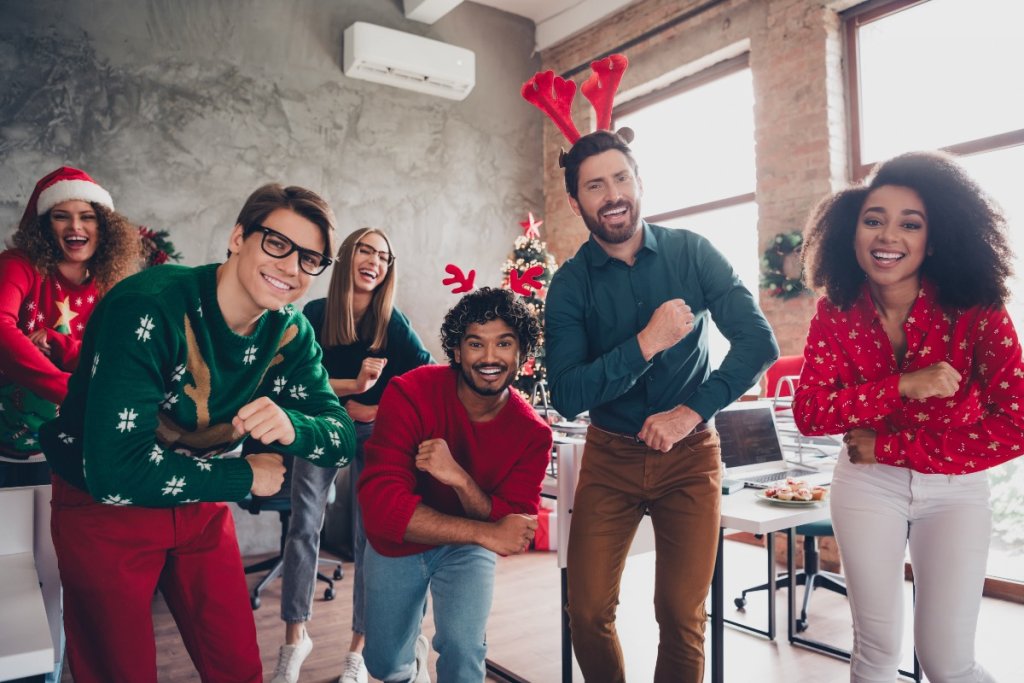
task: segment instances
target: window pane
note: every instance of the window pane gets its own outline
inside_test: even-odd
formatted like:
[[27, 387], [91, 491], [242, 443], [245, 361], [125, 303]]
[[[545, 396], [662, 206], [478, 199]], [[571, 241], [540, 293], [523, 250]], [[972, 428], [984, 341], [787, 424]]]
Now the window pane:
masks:
[[743, 69], [634, 112], [616, 117], [615, 127], [630, 126], [637, 134], [631, 146], [639, 166], [639, 174], [644, 184], [643, 215], [653, 215], [755, 191], [753, 92], [750, 69]]
[[[1010, 235], [1016, 257], [1015, 269], [1016, 275], [1010, 286], [1012, 299], [1008, 306], [1019, 336], [1024, 332], [1024, 198], [1019, 189], [1021, 179], [1024, 175], [1024, 145], [1012, 148], [961, 158], [961, 162], [965, 165], [979, 183], [1002, 207], [1007, 216]], [[990, 481], [992, 487], [993, 531], [987, 571], [988, 575], [1024, 582], [1024, 462], [1019, 458], [991, 470]]]
[[[759, 269], [757, 231], [758, 211], [754, 201], [743, 204], [663, 222], [663, 226], [673, 228], [684, 228], [704, 236], [721, 252], [730, 263], [746, 287], [757, 297]], [[729, 343], [721, 334], [715, 325], [711, 325], [710, 344], [710, 364], [713, 369], [719, 367], [729, 349]], [[756, 385], [747, 393], [757, 393], [760, 386]]]
[[861, 119], [862, 160], [867, 164], [905, 151], [938, 148], [1024, 127], [1024, 94], [1019, 83], [1020, 68], [1024, 61], [1024, 41], [1020, 41], [1020, 28], [1024, 20], [1024, 3], [1007, 0], [933, 0], [867, 24], [858, 30]]

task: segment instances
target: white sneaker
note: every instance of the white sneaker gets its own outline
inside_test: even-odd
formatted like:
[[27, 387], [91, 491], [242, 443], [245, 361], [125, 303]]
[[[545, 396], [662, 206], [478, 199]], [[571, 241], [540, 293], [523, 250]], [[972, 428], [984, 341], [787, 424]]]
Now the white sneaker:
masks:
[[430, 645], [428, 640], [424, 635], [420, 634], [417, 638], [414, 648], [417, 670], [413, 683], [431, 683], [429, 671], [429, 661]]
[[350, 652], [346, 655], [344, 669], [338, 683], [368, 683], [368, 676], [363, 657], [358, 653]]
[[304, 633], [302, 639], [296, 645], [282, 645], [279, 650], [278, 662], [273, 676], [270, 683], [297, 683], [299, 678], [299, 672], [302, 664], [313, 648], [313, 643], [308, 633]]

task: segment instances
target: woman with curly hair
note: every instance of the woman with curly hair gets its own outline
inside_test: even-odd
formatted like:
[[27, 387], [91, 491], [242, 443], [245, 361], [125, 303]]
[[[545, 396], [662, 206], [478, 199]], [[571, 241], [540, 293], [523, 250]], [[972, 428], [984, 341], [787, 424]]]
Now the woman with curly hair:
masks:
[[[381, 395], [391, 378], [434, 361], [404, 314], [393, 305], [397, 283], [396, 259], [390, 240], [382, 229], [366, 227], [352, 231], [340, 246], [326, 298], [312, 301], [303, 310], [316, 332], [323, 351], [322, 363], [330, 378], [330, 385], [354, 421], [356, 433], [356, 448], [349, 475], [352, 509], [352, 548], [354, 564], [352, 637], [339, 683], [366, 683], [367, 675], [362, 656], [364, 637], [363, 555], [366, 539], [356, 495], [356, 484], [363, 465], [363, 446], [373, 430]], [[291, 496], [291, 516], [284, 554], [281, 617], [286, 624], [285, 643], [280, 649], [277, 667], [271, 683], [296, 683], [301, 665], [313, 647], [305, 625], [311, 617], [320, 535], [330, 486], [339, 471], [335, 468], [322, 468], [297, 458], [292, 465]]]
[[1011, 259], [1002, 213], [955, 160], [941, 153], [908, 153], [879, 164], [865, 183], [839, 192], [820, 204], [806, 227], [804, 257], [812, 286], [825, 290], [809, 329], [801, 381], [794, 400], [795, 419], [804, 435], [845, 434], [832, 486], [831, 513], [846, 577], [854, 626], [851, 682], [893, 681], [901, 654], [904, 558], [908, 543], [916, 588], [914, 624], [916, 649], [927, 678], [945, 683], [993, 681], [975, 661], [974, 644], [992, 524], [987, 470], [1021, 454], [1024, 437], [1024, 368], [1019, 340], [1004, 306]]
[[[42, 178], [36, 185], [13, 238], [13, 248], [0, 253], [0, 345], [5, 349], [0, 360], [0, 455], [21, 461], [39, 453], [38, 428], [43, 422], [54, 417], [56, 406], [66, 397], [69, 374], [76, 368], [84, 327], [99, 298], [117, 282], [137, 269], [139, 264], [139, 240], [136, 228], [122, 215], [114, 211], [110, 194], [83, 171], [63, 166]], [[29, 467], [21, 464], [0, 468], [4, 485], [22, 485], [49, 482], [46, 467]]]

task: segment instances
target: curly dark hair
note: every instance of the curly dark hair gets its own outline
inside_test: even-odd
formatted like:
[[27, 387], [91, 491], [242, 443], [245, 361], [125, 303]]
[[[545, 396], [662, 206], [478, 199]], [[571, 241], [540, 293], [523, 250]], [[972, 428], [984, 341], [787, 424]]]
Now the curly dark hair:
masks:
[[618, 133], [605, 130], [599, 130], [579, 138], [569, 151], [561, 156], [560, 163], [564, 169], [564, 176], [566, 191], [573, 199], [578, 200], [579, 172], [580, 167], [587, 158], [612, 150], [618, 150], [626, 157], [632, 169], [634, 175], [638, 175], [638, 166], [626, 139], [632, 140], [633, 133], [631, 129], [624, 129]]
[[867, 197], [875, 188], [888, 185], [904, 187], [914, 190], [922, 200], [927, 214], [929, 252], [921, 267], [921, 275], [937, 284], [939, 305], [947, 309], [964, 309], [976, 306], [1003, 305], [1009, 294], [1006, 282], [1012, 273], [1012, 252], [1008, 241], [1006, 220], [1000, 208], [950, 155], [938, 152], [913, 152], [900, 155], [878, 164], [864, 182], [827, 197], [813, 211], [805, 228], [802, 257], [809, 283], [816, 289], [823, 289], [830, 302], [841, 308], [849, 308], [858, 297], [861, 284], [866, 276], [853, 254], [853, 245], [860, 212]]
[[535, 353], [541, 336], [541, 326], [535, 315], [529, 309], [521, 297], [508, 290], [488, 287], [484, 287], [465, 295], [446, 315], [441, 326], [441, 343], [451, 366], [456, 367], [455, 352], [471, 323], [483, 324], [500, 318], [515, 331], [519, 341], [521, 351], [520, 364]]
[[[139, 270], [142, 256], [142, 244], [137, 227], [121, 214], [101, 204], [90, 202], [98, 217], [98, 244], [94, 255], [88, 265], [89, 272], [102, 295], [121, 280]], [[12, 237], [14, 246], [24, 251], [37, 270], [45, 275], [53, 275], [63, 258], [63, 253], [55, 236], [50, 219], [51, 211], [22, 222]]]

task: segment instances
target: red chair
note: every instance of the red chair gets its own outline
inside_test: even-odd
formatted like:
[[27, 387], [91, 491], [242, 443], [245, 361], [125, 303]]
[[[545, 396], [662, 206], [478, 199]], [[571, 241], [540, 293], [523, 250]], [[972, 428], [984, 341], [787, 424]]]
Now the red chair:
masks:
[[804, 359], [802, 355], [780, 356], [766, 372], [766, 397], [774, 399], [787, 398], [791, 400], [776, 406], [776, 410], [788, 408], [798, 383]]

